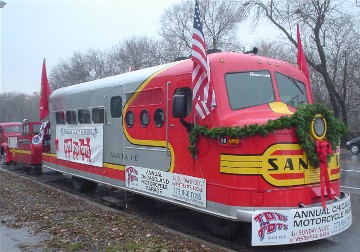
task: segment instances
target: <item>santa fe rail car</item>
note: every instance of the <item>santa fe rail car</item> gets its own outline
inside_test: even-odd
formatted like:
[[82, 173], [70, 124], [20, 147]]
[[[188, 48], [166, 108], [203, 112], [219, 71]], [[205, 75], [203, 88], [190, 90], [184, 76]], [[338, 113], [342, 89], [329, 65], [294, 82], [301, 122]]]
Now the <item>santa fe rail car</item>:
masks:
[[[93, 190], [98, 182], [202, 212], [208, 225], [214, 233], [223, 236], [231, 236], [239, 226], [239, 222], [252, 222], [252, 244], [256, 246], [263, 245], [288, 244], [315, 240], [334, 235], [347, 229], [352, 223], [350, 198], [349, 194], [340, 191], [340, 180], [339, 147], [331, 154], [324, 175], [317, 162], [311, 162], [310, 153], [304, 149], [298, 129], [303, 126], [293, 124], [282, 127], [286, 120], [291, 121], [301, 106], [313, 106], [313, 100], [310, 85], [304, 74], [297, 67], [285, 62], [252, 54], [244, 54], [232, 52], [219, 52], [208, 55], [211, 72], [210, 80], [216, 94], [216, 107], [203, 120], [195, 122], [192, 106], [192, 61], [188, 59], [58, 89], [50, 95], [51, 150], [43, 155], [43, 167], [72, 175], [77, 191]], [[311, 117], [303, 117], [311, 122], [309, 127], [301, 130], [306, 136], [311, 135], [312, 144], [332, 134], [328, 117], [320, 111]], [[271, 130], [262, 134], [258, 133], [264, 126]]]

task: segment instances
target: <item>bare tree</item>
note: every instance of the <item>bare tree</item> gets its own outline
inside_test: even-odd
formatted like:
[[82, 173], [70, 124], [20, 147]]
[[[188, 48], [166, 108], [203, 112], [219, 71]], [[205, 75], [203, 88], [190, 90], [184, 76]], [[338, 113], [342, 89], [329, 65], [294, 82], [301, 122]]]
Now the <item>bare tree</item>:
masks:
[[[203, 25], [203, 30], [208, 49], [209, 48], [234, 49], [240, 48], [237, 43], [236, 34], [237, 24], [244, 20], [244, 16], [243, 7], [234, 1], [222, 0], [205, 0], [200, 2], [200, 6]], [[174, 52], [173, 57], [190, 55], [191, 51], [192, 28], [193, 24], [194, 2], [189, 0], [174, 5], [165, 11], [161, 18], [161, 30], [160, 34], [165, 44], [169, 47], [168, 51]]]
[[[274, 1], [275, 0], [261, 1], [256, 0], [254, 1], [242, 1], [253, 19], [255, 25], [261, 17], [265, 17], [273, 23], [286, 37], [297, 48], [296, 35], [291, 32], [295, 27], [297, 22], [301, 24], [302, 32], [306, 47], [307, 61], [310, 66], [322, 76], [322, 83], [326, 88], [331, 106], [336, 117], [341, 117], [346, 125], [348, 123], [347, 112], [347, 94], [349, 91], [349, 80], [348, 75], [350, 64], [350, 59], [349, 54], [359, 50], [357, 42], [359, 39], [359, 34], [354, 23], [354, 17], [346, 13], [344, 1], [319, 0], [303, 1], [298, 0]], [[356, 43], [347, 43], [351, 41]]]
[[111, 72], [107, 67], [106, 61], [107, 57], [105, 53], [99, 50], [94, 50], [90, 49], [88, 52], [84, 53], [79, 52], [75, 52], [73, 56], [67, 61], [61, 60], [59, 64], [52, 69], [49, 78], [49, 82], [51, 86], [51, 90], [55, 90], [58, 88], [89, 81], [101, 78], [108, 76]]
[[118, 73], [122, 73], [128, 71], [129, 67], [131, 67], [136, 70], [157, 65], [164, 63], [164, 58], [162, 55], [161, 49], [160, 42], [155, 39], [144, 36], [140, 37], [134, 37], [127, 39], [112, 47], [110, 54], [110, 61], [112, 66]]
[[36, 95], [30, 95], [23, 93], [13, 92], [0, 93], [0, 122], [18, 122], [24, 120], [22, 119], [27, 119], [31, 121], [35, 121], [39, 120], [39, 95], [35, 94]]

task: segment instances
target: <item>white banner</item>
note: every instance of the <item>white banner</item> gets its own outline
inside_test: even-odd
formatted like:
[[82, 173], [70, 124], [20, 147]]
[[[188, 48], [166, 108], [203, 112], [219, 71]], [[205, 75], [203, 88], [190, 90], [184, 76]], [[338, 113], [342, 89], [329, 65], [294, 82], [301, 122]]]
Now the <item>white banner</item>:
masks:
[[329, 204], [324, 208], [321, 206], [301, 209], [281, 210], [258, 210], [253, 212], [252, 217], [252, 246], [287, 244], [298, 243], [322, 239], [337, 234], [347, 229], [352, 224], [351, 206], [350, 195], [342, 200]]
[[57, 158], [72, 161], [78, 163], [88, 164], [101, 167], [103, 166], [103, 124], [95, 124], [93, 125], [60, 125], [56, 126], [56, 139], [55, 141], [57, 154]]
[[166, 197], [202, 207], [206, 207], [206, 180], [201, 178], [194, 177], [178, 174], [156, 170], [138, 167], [128, 166], [127, 165], [125, 174], [126, 186], [137, 190]]

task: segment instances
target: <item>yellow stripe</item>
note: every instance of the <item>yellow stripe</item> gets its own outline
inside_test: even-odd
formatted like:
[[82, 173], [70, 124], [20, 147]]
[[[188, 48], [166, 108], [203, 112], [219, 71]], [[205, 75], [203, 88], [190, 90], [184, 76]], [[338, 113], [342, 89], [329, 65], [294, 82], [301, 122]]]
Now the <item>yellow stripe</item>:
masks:
[[57, 157], [57, 154], [53, 153], [42, 153], [42, 155], [50, 157]]
[[[280, 151], [278, 155], [275, 151], [288, 150], [301, 150], [301, 146], [298, 144], [275, 144], [266, 150], [263, 155], [246, 155], [242, 156], [240, 155], [220, 154], [220, 172], [229, 174], [250, 175], [261, 175], [269, 183], [276, 186], [288, 186], [303, 185], [319, 183], [320, 179], [319, 168], [314, 168], [312, 165], [308, 164], [307, 168], [302, 166], [299, 160], [307, 161], [307, 156], [305, 152], [303, 155], [293, 154], [295, 155], [282, 155]], [[338, 157], [339, 153], [335, 153], [331, 158], [328, 164], [328, 169], [330, 180], [332, 181], [340, 178], [340, 173], [331, 174], [332, 171], [338, 169], [340, 166]], [[276, 175], [287, 175], [296, 174], [299, 173], [303, 173], [304, 177], [303, 178], [285, 179], [277, 178]], [[271, 165], [270, 159], [278, 165], [277, 169]], [[291, 162], [291, 170], [288, 162]]]
[[273, 103], [269, 103], [270, 109], [275, 112], [277, 113], [286, 114], [295, 114], [291, 111], [290, 111], [288, 107], [285, 103], [281, 102], [271, 102]]
[[107, 168], [118, 170], [125, 170], [125, 166], [124, 165], [120, 165], [107, 163], [103, 163], [103, 165], [106, 169]]
[[15, 149], [11, 149], [8, 151], [12, 153], [23, 154], [29, 154], [30, 156], [31, 152], [32, 151], [19, 150]]

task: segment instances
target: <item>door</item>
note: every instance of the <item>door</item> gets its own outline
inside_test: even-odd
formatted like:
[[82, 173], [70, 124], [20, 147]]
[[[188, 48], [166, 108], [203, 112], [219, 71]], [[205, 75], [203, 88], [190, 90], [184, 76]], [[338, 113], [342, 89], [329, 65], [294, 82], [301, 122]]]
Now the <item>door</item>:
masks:
[[113, 164], [117, 164], [122, 165], [124, 161], [123, 125], [122, 124], [122, 113], [124, 102], [124, 87], [121, 85], [109, 87], [107, 94], [104, 98], [105, 99], [106, 113], [106, 121], [104, 127], [104, 158], [106, 162]]
[[167, 86], [166, 82], [156, 84], [149, 88], [140, 90], [135, 93], [131, 90], [125, 90], [126, 101], [124, 103], [126, 110], [124, 114], [124, 123], [125, 131], [123, 136], [124, 150], [124, 164], [127, 166], [133, 166], [163, 171], [169, 171], [171, 168], [171, 155], [168, 148], [167, 143], [168, 126], [167, 122], [167, 112], [169, 109], [168, 99], [166, 98]]

